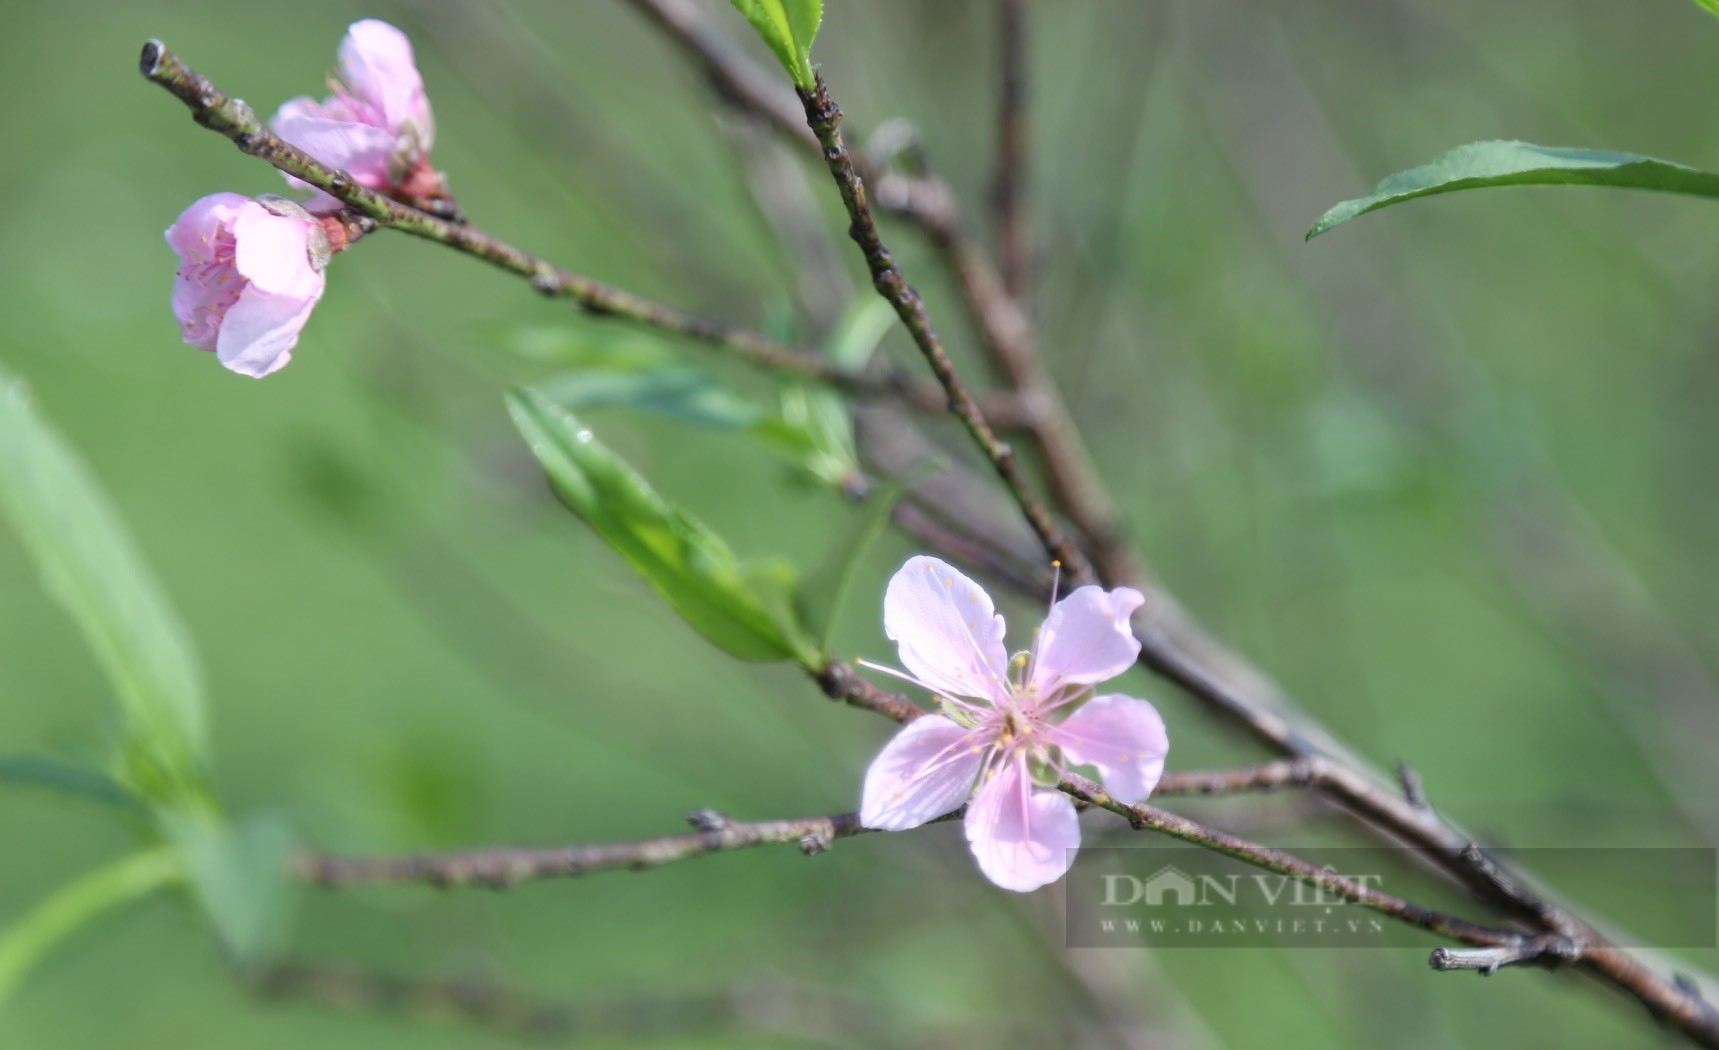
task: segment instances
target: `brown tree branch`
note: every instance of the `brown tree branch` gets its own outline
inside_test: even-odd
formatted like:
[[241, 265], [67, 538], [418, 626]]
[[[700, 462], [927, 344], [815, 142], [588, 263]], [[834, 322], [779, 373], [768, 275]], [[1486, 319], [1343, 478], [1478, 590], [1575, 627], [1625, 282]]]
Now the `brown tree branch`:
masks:
[[[1526, 961], [1573, 962], [1638, 1000], [1654, 1016], [1702, 1046], [1719, 1047], [1719, 1012], [1702, 997], [1698, 988], [1652, 969], [1631, 953], [1613, 945], [1590, 924], [1546, 899], [1525, 879], [1480, 851], [1471, 840], [1449, 849], [1455, 830], [1438, 818], [1422, 797], [1412, 799], [1391, 795], [1349, 765], [1314, 753], [1235, 770], [1164, 774], [1153, 797], [1271, 789], [1283, 786], [1312, 786], [1364, 817], [1384, 816], [1378, 822], [1464, 880], [1479, 896], [1540, 929], [1537, 935], [1495, 930], [1458, 921], [1428, 926], [1417, 907], [1395, 898], [1370, 900], [1346, 895], [1357, 890], [1320, 882], [1315, 867], [1288, 854], [1258, 846], [1149, 805], [1131, 806], [1114, 801], [1097, 783], [1082, 777], [1067, 777], [1059, 787], [1078, 800], [1123, 815], [1137, 828], [1156, 830], [1337, 892], [1349, 899], [1471, 945], [1511, 949]], [[858, 704], [903, 722], [924, 713], [905, 698], [876, 688], [847, 669], [845, 688], [866, 699]]]
[[546, 848], [504, 848], [392, 857], [342, 857], [305, 851], [294, 858], [294, 874], [304, 882], [329, 887], [376, 883], [424, 883], [443, 888], [479, 887], [502, 890], [529, 881], [555, 877], [572, 877], [614, 869], [642, 870], [695, 857], [765, 845], [795, 843], [807, 856], [825, 852], [835, 840], [869, 832], [854, 813], [796, 819], [742, 823], [723, 820], [705, 810], [689, 817], [700, 830], [693, 833], [628, 842]]
[[1084, 554], [1063, 533], [1026, 480], [1012, 449], [999, 439], [957, 374], [933, 327], [918, 292], [909, 285], [879, 235], [871, 213], [864, 184], [856, 170], [839, 128], [842, 116], [820, 77], [813, 90], [800, 92], [808, 123], [823, 146], [825, 160], [851, 220], [850, 234], [863, 253], [876, 291], [894, 307], [948, 397], [950, 408], [989, 461], [1052, 560], [1057, 561], [1076, 579], [1084, 579], [1091, 573]]
[[1028, 0], [1000, 0], [998, 8], [1000, 48], [999, 70], [998, 157], [993, 189], [999, 262], [1003, 289], [1018, 304], [1027, 304], [1032, 265], [1030, 211], [1025, 202], [1029, 136], [1027, 28]]
[[[550, 848], [508, 848], [399, 857], [341, 857], [303, 852], [294, 859], [294, 873], [306, 882], [327, 887], [420, 882], [443, 888], [480, 887], [503, 890], [533, 879], [576, 876], [614, 869], [641, 870], [713, 853], [795, 841], [808, 856], [827, 851], [833, 840], [868, 833], [856, 813], [791, 820], [738, 823], [708, 810], [689, 815], [698, 832], [632, 842]], [[1154, 830], [1299, 880], [1387, 916], [1468, 945], [1518, 949], [1527, 942], [1521, 934], [1488, 927], [1414, 904], [1281, 851], [1252, 843], [1150, 805], [1115, 802], [1095, 781], [1072, 774], [1059, 787], [1079, 802], [1109, 810], [1127, 818], [1136, 830]], [[1301, 763], [1280, 763], [1240, 770], [1188, 773], [1166, 778], [1163, 794], [1265, 789], [1308, 780], [1309, 770]], [[1578, 946], [1565, 944], [1555, 950], [1572, 959], [1582, 958]], [[930, 823], [952, 821], [964, 816], [964, 807]]]
[[[363, 187], [344, 172], [329, 168], [274, 135], [243, 101], [228, 97], [200, 74], [186, 66], [158, 40], [150, 40], [143, 48], [139, 66], [144, 75], [186, 103], [197, 123], [225, 135], [243, 151], [322, 190], [346, 205], [358, 219], [442, 244], [528, 279], [537, 291], [552, 298], [567, 298], [592, 315], [617, 318], [703, 343], [770, 370], [836, 386], [860, 398], [898, 399], [918, 410], [940, 412], [948, 407], [942, 390], [910, 381], [898, 374], [848, 371], [817, 352], [790, 347], [726, 322], [681, 311], [594, 280], [535, 257], [471, 225], [450, 222]], [[1006, 403], [994, 406], [1005, 416], [1016, 414]]]

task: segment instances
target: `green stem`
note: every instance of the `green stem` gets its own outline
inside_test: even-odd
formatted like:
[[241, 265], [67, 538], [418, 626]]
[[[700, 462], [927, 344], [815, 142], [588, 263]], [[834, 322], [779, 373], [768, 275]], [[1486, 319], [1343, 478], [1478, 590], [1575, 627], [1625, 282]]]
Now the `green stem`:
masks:
[[0, 1005], [4, 1004], [28, 969], [48, 950], [83, 925], [104, 912], [180, 880], [183, 875], [177, 852], [164, 846], [138, 852], [89, 873], [59, 889], [0, 935]]

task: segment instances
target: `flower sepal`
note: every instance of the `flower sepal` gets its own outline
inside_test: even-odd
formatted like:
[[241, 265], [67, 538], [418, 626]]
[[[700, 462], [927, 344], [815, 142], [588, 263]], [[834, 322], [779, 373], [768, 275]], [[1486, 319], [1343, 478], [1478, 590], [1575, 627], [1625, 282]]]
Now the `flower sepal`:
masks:
[[1059, 767], [1067, 765], [1058, 748], [1050, 748], [1043, 751], [1029, 752], [1027, 758], [1027, 773], [1032, 784], [1037, 787], [1055, 789], [1061, 783], [1062, 775]]

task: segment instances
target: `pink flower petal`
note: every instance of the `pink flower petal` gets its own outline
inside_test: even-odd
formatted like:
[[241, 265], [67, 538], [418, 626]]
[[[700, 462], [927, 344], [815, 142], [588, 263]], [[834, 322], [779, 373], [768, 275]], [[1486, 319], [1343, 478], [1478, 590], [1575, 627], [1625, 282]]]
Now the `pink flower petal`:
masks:
[[1004, 623], [984, 590], [951, 566], [933, 557], [915, 556], [890, 580], [884, 600], [885, 635], [898, 643], [900, 661], [918, 679], [934, 689], [965, 697], [999, 700], [1007, 694], [1007, 654], [1003, 644]]
[[860, 819], [865, 827], [893, 831], [916, 827], [958, 808], [967, 800], [981, 763], [981, 750], [969, 731], [943, 716], [927, 715], [914, 720], [899, 731], [872, 762], [865, 779]]
[[261, 378], [283, 367], [290, 358], [290, 352], [322, 292], [320, 273], [314, 294], [302, 297], [272, 295], [251, 287], [246, 288], [221, 322], [215, 349], [221, 364], [232, 371], [255, 378]]
[[323, 276], [313, 268], [308, 249], [310, 223], [303, 218], [273, 214], [259, 204], [254, 203], [240, 212], [232, 227], [235, 244], [235, 264], [239, 273], [264, 293], [300, 299], [320, 293]]
[[1035, 790], [1027, 773], [1025, 758], [1015, 757], [981, 784], [965, 815], [966, 837], [982, 872], [997, 886], [1019, 892], [1028, 892], [1055, 881], [1068, 871], [1080, 842], [1080, 831], [1073, 801], [1058, 791]]
[[194, 262], [207, 261], [212, 256], [218, 228], [225, 226], [230, 228], [233, 221], [245, 205], [252, 203], [251, 199], [239, 194], [224, 192], [203, 197], [188, 207], [165, 233], [166, 241], [183, 261]]
[[335, 98], [325, 108], [306, 97], [285, 103], [270, 121], [270, 128], [283, 139], [327, 166], [344, 170], [362, 185], [372, 189], [382, 189], [388, 185], [388, 164], [396, 144], [396, 136], [387, 129], [339, 118], [345, 107]]
[[1114, 694], [1094, 697], [1061, 724], [1051, 729], [1051, 738], [1073, 763], [1096, 765], [1106, 790], [1117, 800], [1128, 804], [1147, 800], [1162, 774], [1169, 744], [1163, 720], [1150, 702]]
[[1120, 588], [1108, 592], [1097, 586], [1084, 586], [1067, 595], [1053, 607], [1042, 628], [1035, 650], [1031, 686], [1043, 695], [1063, 684], [1092, 685], [1111, 679], [1130, 666], [1138, 656], [1141, 647], [1129, 626], [1129, 616], [1145, 602], [1142, 594], [1130, 588]]
[[[187, 265], [177, 273], [171, 299], [172, 309], [180, 325], [182, 337], [188, 344], [206, 351], [215, 351], [220, 326], [226, 312], [244, 290], [245, 284], [229, 266], [219, 273], [198, 272]], [[218, 280], [223, 275], [228, 278], [224, 281]]]
[[416, 68], [411, 44], [403, 32], [388, 23], [372, 19], [352, 24], [340, 45], [338, 54], [343, 77], [354, 93], [380, 111], [386, 127], [395, 132], [404, 131], [410, 126], [416, 133], [420, 147], [428, 153], [433, 135], [433, 124], [421, 76]]

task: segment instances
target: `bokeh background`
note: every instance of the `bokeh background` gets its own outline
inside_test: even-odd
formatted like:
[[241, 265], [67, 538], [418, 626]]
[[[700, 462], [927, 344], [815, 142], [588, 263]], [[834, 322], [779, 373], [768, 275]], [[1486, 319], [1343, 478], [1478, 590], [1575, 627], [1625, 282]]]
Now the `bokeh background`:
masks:
[[[1698, 200], [1586, 190], [1513, 190], [1420, 201], [1303, 244], [1301, 233], [1326, 206], [1458, 143], [1491, 137], [1623, 149], [1719, 168], [1710, 101], [1719, 95], [1719, 24], [1682, 0], [1303, 4], [1044, 0], [1033, 18], [1034, 201], [1044, 345], [1138, 539], [1185, 602], [1374, 761], [1410, 760], [1442, 809], [1502, 841], [1528, 845], [1711, 845], [1719, 691], [1719, 422], [1719, 209]], [[556, 371], [509, 348], [518, 326], [572, 331], [577, 319], [508, 276], [426, 243], [380, 234], [341, 258], [290, 368], [256, 383], [181, 345], [167, 303], [173, 261], [160, 232], [197, 195], [279, 191], [280, 183], [135, 74], [137, 47], [153, 35], [260, 111], [318, 87], [348, 21], [383, 16], [413, 37], [439, 122], [435, 159], [476, 222], [569, 267], [677, 304], [761, 326], [791, 303], [792, 268], [761, 218], [710, 96], [673, 49], [620, 0], [266, 5], [70, 0], [7, 6], [1, 49], [0, 357], [91, 462], [182, 611], [209, 671], [220, 792], [231, 810], [283, 813], [305, 842], [352, 851], [591, 841], [673, 832], [699, 806], [754, 819], [845, 810], [889, 725], [826, 702], [792, 670], [738, 665], [700, 640], [552, 500], [500, 407], [503, 389]], [[1019, 899], [981, 881], [952, 826], [844, 842], [825, 857], [771, 849], [492, 894], [401, 889], [302, 895], [292, 955], [415, 977], [476, 976], [572, 1007], [599, 1043], [797, 1045], [795, 1034], [869, 1043], [1401, 1047], [1646, 1045], [1636, 1008], [1569, 977], [1514, 971], [1487, 982], [1426, 972], [1425, 949], [1062, 952], [1055, 893]], [[229, 976], [202, 920], [183, 899], [164, 895], [107, 918], [47, 957], [0, 1016], [4, 1047], [489, 1047], [511, 1039], [483, 1029], [257, 997]], [[907, 116], [981, 221], [992, 148], [995, 16], [987, 2], [831, 1], [815, 53], [857, 133]], [[734, 436], [614, 412], [591, 417], [605, 439], [742, 549], [817, 566], [855, 511]], [[0, 535], [0, 752], [98, 755], [113, 731], [106, 682], [10, 535]], [[16, 789], [0, 792], [0, 922], [131, 845], [135, 831], [103, 809]], [[1172, 728], [1174, 769], [1260, 757], [1181, 695], [1143, 678], [1125, 687], [1156, 699]], [[1344, 840], [1341, 822], [1285, 797], [1187, 807], [1274, 843]], [[841, 651], [889, 658], [876, 613], [886, 575], [912, 548], [892, 535], [868, 555], [841, 625]], [[964, 361], [973, 342], [931, 259], [898, 227], [890, 238]], [[751, 1003], [740, 1029], [687, 1020], [708, 996]]]

